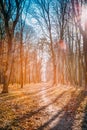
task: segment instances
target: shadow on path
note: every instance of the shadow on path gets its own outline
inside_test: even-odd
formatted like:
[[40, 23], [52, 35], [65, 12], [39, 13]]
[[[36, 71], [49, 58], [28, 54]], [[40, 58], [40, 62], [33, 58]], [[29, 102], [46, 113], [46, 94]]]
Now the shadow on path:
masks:
[[85, 114], [83, 118], [82, 126], [82, 130], [87, 130], [87, 106], [86, 104], [85, 110]]
[[84, 112], [84, 115], [82, 123], [82, 130], [87, 130], [87, 104], [86, 104]]
[[84, 91], [81, 91], [77, 97], [74, 97], [72, 93], [72, 97], [71, 95], [72, 99], [71, 98], [67, 105], [64, 106], [61, 111], [60, 111], [55, 115], [48, 121], [38, 128], [38, 130], [43, 130], [49, 125], [51, 125], [49, 124], [53, 122], [52, 121], [56, 120], [61, 113], [64, 112], [63, 116], [59, 118], [61, 119], [51, 128], [49, 129], [52, 130], [72, 130], [73, 122], [74, 124], [74, 119], [76, 112], [76, 111], [78, 108], [81, 102], [82, 101], [83, 101], [86, 95]]
[[26, 112], [28, 113], [24, 114], [20, 117], [15, 118], [9, 125], [6, 125], [4, 128], [6, 130], [10, 127], [9, 126], [10, 125], [11, 126], [16, 124], [14, 123], [21, 122], [23, 119], [24, 121], [27, 117], [29, 120], [29, 118], [43, 110], [50, 105], [53, 104], [63, 96], [66, 92], [65, 90], [64, 92], [63, 92], [56, 97], [52, 102], [50, 102], [47, 104], [32, 112], [28, 112], [30, 113]]

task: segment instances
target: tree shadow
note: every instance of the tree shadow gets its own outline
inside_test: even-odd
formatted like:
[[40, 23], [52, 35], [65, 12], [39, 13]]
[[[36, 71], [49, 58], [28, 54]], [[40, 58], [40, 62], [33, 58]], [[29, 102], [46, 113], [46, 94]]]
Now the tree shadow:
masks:
[[[14, 93], [0, 93], [0, 98], [2, 98], [3, 102], [9, 100], [15, 99], [20, 97], [21, 98], [23, 96], [29, 96], [27, 98], [30, 96], [37, 95], [43, 92], [51, 93], [49, 92], [52, 91], [53, 87], [51, 87], [45, 86], [47, 87], [41, 90], [42, 89], [37, 90], [39, 89], [32, 91], [34, 92], [26, 92], [28, 93], [24, 92], [21, 92], [21, 94], [17, 93], [19, 94], [15, 93], [15, 90]], [[49, 95], [50, 95], [50, 94], [49, 93]]]
[[39, 94], [43, 92], [47, 92], [47, 93], [51, 91], [53, 91], [54, 88], [52, 86], [50, 87], [48, 86], [44, 87], [45, 86], [41, 87], [45, 89], [40, 89], [42, 88], [38, 89], [34, 90], [35, 91], [24, 93], [27, 95], [32, 95]]
[[76, 112], [76, 111], [78, 108], [82, 100], [84, 100], [84, 99], [86, 95], [84, 91], [81, 91], [77, 97], [74, 97], [73, 93], [72, 95], [72, 99], [69, 99], [71, 100], [67, 103], [68, 104], [64, 106], [61, 111], [60, 111], [55, 115], [48, 121], [38, 128], [38, 130], [43, 130], [55, 120], [59, 117], [58, 116], [64, 112], [64, 114], [60, 117], [58, 118], [60, 118], [58, 122], [52, 126], [53, 127], [49, 129], [52, 130], [72, 130], [72, 127], [73, 125]]
[[[87, 130], [87, 103], [84, 110], [84, 114], [82, 124], [82, 130]], [[87, 97], [87, 91], [85, 92], [86, 94]]]
[[[65, 90], [64, 92], [63, 92], [56, 97], [52, 102], [50, 102], [47, 104], [34, 111], [32, 111], [28, 113], [28, 112], [24, 114], [20, 117], [15, 118], [12, 122], [8, 125], [8, 123], [3, 129], [7, 130], [5, 129], [9, 128], [9, 125], [11, 126], [16, 124], [15, 123], [25, 120], [27, 117], [29, 119], [30, 118], [36, 114], [43, 110], [52, 104], [53, 104], [63, 96], [66, 92]], [[55, 114], [55, 116], [56, 116], [56, 115]]]
[[[53, 118], [51, 118], [46, 122], [44, 124], [37, 128], [37, 130], [43, 130], [51, 124], [52, 122], [59, 118], [59, 121], [57, 120], [57, 123], [53, 125], [50, 129], [51, 130], [72, 130], [73, 122], [74, 124], [74, 119], [76, 112], [76, 111], [80, 104], [83, 99], [84, 101], [84, 99], [86, 95], [87, 94], [83, 91], [80, 92], [77, 96], [77, 98], [74, 93], [76, 92], [74, 90], [71, 94], [72, 99], [70, 99], [68, 103], [62, 108], [63, 109], [59, 111], [58, 110], [56, 114], [51, 117]], [[63, 97], [63, 95], [68, 91], [65, 91], [63, 92], [56, 97], [52, 102], [50, 102], [47, 104], [39, 108], [34, 111], [25, 113], [26, 114], [21, 115], [21, 116], [14, 119], [13, 119], [11, 123], [6, 125], [4, 128], [6, 130], [8, 128], [10, 127], [8, 126], [14, 126], [17, 122], [20, 123], [20, 122], [25, 120], [27, 118], [29, 119], [30, 118], [36, 114], [37, 114], [41, 111], [43, 110], [43, 112], [45, 108], [48, 107], [49, 107], [49, 105], [53, 104]], [[62, 115], [60, 118], [61, 113]]]
[[49, 89], [47, 85], [46, 88], [45, 88], [42, 90], [37, 90], [33, 92], [27, 92], [29, 93], [23, 92], [22, 91], [19, 95], [19, 93], [15, 93], [15, 90], [14, 93], [0, 93], [0, 98], [3, 98], [1, 99], [4, 103], [4, 100], [6, 103], [6, 101], [15, 99], [20, 98], [21, 100], [21, 97], [27, 96], [26, 99], [30, 98], [30, 96], [36, 95], [46, 91], [49, 92], [51, 91], [52, 87], [50, 88]]
[[84, 115], [82, 123], [82, 130], [87, 130], [87, 103], [84, 111]]

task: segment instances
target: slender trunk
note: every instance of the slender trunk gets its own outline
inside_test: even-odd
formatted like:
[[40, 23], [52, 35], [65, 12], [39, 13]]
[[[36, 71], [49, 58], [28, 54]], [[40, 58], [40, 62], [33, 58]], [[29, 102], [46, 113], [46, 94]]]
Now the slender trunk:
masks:
[[26, 76], [27, 72], [26, 74], [27, 70], [27, 54], [25, 58], [25, 62], [24, 75], [24, 84], [26, 84], [27, 78]]
[[20, 44], [20, 66], [21, 66], [20, 70], [21, 68], [20, 72], [21, 70], [20, 74], [20, 78], [21, 88], [23, 88], [23, 50], [22, 41]]
[[30, 85], [30, 64], [28, 68], [28, 74], [29, 76], [28, 79]]
[[55, 60], [55, 56], [53, 48], [53, 43], [52, 39], [51, 28], [49, 31], [51, 46], [52, 55], [53, 67], [53, 71], [54, 75], [53, 76], [53, 84], [56, 84], [56, 67]]
[[87, 37], [85, 37], [87, 36], [83, 37], [83, 44], [84, 56], [84, 60], [85, 64], [84, 62], [85, 66], [85, 87], [87, 84]]

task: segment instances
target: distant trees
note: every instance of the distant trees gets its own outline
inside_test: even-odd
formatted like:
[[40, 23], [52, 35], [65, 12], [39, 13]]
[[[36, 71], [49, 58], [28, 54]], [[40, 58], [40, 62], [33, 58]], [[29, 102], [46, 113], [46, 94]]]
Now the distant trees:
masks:
[[52, 30], [52, 25], [51, 21], [52, 23], [51, 18], [51, 1], [47, 0], [49, 1], [46, 0], [42, 1], [44, 0], [39, 1], [41, 0], [36, 0], [37, 7], [39, 11], [39, 15], [36, 9], [36, 16], [35, 17], [39, 23], [39, 25], [40, 25], [43, 32], [45, 33], [46, 37], [48, 37], [50, 41], [50, 46], [52, 59], [53, 67], [53, 76], [54, 74], [53, 79], [53, 84], [57, 83], [56, 82], [56, 66], [55, 59], [55, 55], [53, 47], [53, 43]]
[[[41, 82], [43, 76], [42, 76], [45, 71], [45, 78], [52, 79], [54, 85], [55, 84], [59, 83], [66, 84], [85, 85], [86, 87], [87, 81], [87, 44], [86, 46], [87, 38], [87, 19], [82, 20], [83, 10], [86, 10], [86, 1], [84, 0], [38, 0], [32, 1], [30, 6], [30, 1], [14, 0], [13, 1], [9, 0], [5, 1], [1, 0], [0, 5], [0, 81], [3, 85], [3, 93], [8, 92], [8, 85], [11, 83], [20, 83], [22, 89], [24, 84], [34, 82], [34, 83]], [[33, 18], [37, 21], [35, 29], [32, 21], [31, 25], [27, 25], [26, 19]], [[37, 38], [36, 33], [40, 27], [41, 34], [39, 31]], [[29, 11], [29, 6], [31, 7]], [[47, 66], [47, 71], [46, 69]]]
[[[80, 0], [71, 0], [72, 6], [72, 10], [73, 16], [75, 20], [76, 25], [80, 32], [82, 39], [83, 43], [83, 47], [84, 59], [84, 65], [85, 63], [84, 70], [85, 68], [84, 72], [85, 70], [84, 76], [85, 74], [85, 87], [87, 84], [87, 30], [86, 32], [87, 28], [87, 17], [85, 16], [87, 13], [87, 1], [83, 0], [79, 1]], [[81, 40], [80, 43], [81, 45]], [[83, 16], [84, 14], [84, 18]], [[82, 22], [83, 20], [83, 24]], [[81, 56], [80, 57], [81, 59]]]
[[[53, 1], [40, 0], [36, 0], [36, 4], [38, 11], [36, 9], [36, 15], [33, 17], [36, 18], [43, 32], [43, 36], [44, 35], [50, 40], [51, 56], [52, 60], [48, 60], [53, 63], [53, 71], [54, 72], [50, 71], [54, 76], [53, 80], [54, 84], [57, 83], [66, 83], [78, 85], [84, 85], [84, 81], [86, 86], [87, 77], [86, 73], [87, 65], [87, 59], [86, 38], [86, 23], [87, 25], [86, 18], [83, 26], [82, 23], [82, 10], [83, 6], [86, 6], [86, 2], [81, 0], [82, 1], [70, 0], [72, 1], [64, 0], [60, 1], [60, 0]], [[48, 61], [48, 63], [52, 68], [52, 66]], [[64, 48], [60, 46], [65, 46]], [[47, 69], [48, 71], [50, 70], [48, 69]], [[56, 42], [55, 40], [56, 37]]]

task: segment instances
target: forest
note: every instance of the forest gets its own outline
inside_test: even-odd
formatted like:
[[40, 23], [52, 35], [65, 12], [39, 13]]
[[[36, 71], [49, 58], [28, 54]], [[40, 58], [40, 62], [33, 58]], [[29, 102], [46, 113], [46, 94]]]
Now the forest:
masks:
[[0, 130], [87, 130], [87, 0], [0, 0]]

